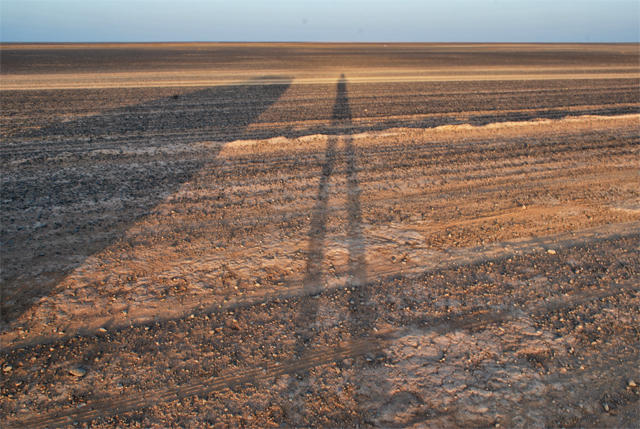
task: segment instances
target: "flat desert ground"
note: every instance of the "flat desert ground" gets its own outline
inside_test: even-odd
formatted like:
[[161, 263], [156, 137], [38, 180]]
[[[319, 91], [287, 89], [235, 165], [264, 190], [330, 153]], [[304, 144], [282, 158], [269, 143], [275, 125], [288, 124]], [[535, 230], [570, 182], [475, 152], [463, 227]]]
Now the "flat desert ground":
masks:
[[1, 45], [1, 114], [1, 389], [0, 420], [12, 427], [537, 427], [637, 427], [639, 421], [640, 231], [639, 145], [640, 141], [640, 58], [638, 45], [286, 44]]

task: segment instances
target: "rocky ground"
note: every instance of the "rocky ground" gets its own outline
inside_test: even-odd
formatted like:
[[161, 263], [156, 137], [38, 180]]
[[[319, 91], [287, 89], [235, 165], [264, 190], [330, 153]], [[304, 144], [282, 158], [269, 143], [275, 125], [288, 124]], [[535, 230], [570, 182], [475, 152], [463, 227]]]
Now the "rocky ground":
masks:
[[[639, 102], [638, 56], [634, 46], [451, 46], [191, 45], [155, 47], [2, 46], [2, 179], [1, 416], [13, 427], [91, 426], [198, 427], [633, 427], [639, 421], [638, 360], [640, 193], [638, 186]], [[165, 65], [173, 57], [185, 59], [184, 69]]]

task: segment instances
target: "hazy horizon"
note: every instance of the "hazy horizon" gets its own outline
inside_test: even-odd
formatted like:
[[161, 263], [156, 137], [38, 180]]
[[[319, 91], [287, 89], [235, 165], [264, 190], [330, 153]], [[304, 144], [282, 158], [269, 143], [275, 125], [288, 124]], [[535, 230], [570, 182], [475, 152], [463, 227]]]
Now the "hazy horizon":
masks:
[[86, 1], [74, 0], [60, 1], [2, 0], [0, 41], [4, 43], [127, 43], [194, 42], [280, 42], [455, 43], [640, 43], [640, 2], [623, 0], [561, 1], [533, 0], [514, 1], [478, 0], [424, 1], [402, 0], [397, 1], [331, 0], [285, 0], [189, 1], [109, 0]]

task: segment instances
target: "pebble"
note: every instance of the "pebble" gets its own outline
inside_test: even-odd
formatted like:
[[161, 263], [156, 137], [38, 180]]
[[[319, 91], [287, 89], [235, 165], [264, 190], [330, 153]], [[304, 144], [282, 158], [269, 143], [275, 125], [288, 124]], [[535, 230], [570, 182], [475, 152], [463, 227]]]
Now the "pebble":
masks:
[[632, 387], [636, 387], [636, 383], [632, 380], [631, 379], [628, 383], [629, 386]]
[[103, 327], [99, 328], [98, 331], [102, 333], [106, 333], [107, 331], [107, 329]]
[[552, 249], [548, 249], [550, 250], [547, 250], [547, 253], [552, 255], [556, 254], [556, 251]]
[[10, 372], [12, 370], [12, 366], [8, 365], [7, 365], [3, 367], [3, 371], [6, 372]]
[[70, 374], [75, 376], [78, 377], [83, 377], [88, 372], [84, 369], [80, 368], [73, 368], [69, 371], [70, 373]]
[[604, 407], [605, 411], [609, 411], [610, 409], [609, 405], [607, 403], [603, 403], [603, 409]]

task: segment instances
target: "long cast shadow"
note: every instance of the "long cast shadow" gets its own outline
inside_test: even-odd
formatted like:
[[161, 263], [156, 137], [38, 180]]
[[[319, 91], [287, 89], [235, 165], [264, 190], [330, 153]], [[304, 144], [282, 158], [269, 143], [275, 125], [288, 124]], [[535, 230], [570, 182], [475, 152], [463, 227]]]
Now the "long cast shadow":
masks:
[[[344, 137], [347, 180], [347, 225], [349, 260], [349, 274], [352, 283], [361, 285], [366, 279], [366, 269], [364, 240], [362, 232], [362, 212], [360, 200], [360, 190], [357, 176], [358, 170], [357, 159], [357, 155], [352, 143], [352, 137], [348, 135]], [[334, 116], [337, 121], [351, 123], [352, 117], [349, 105], [348, 95], [344, 75], [342, 75], [337, 88], [337, 92], [336, 105], [334, 109]]]
[[[328, 137], [325, 153], [325, 158], [319, 183], [316, 201], [311, 216], [308, 244], [306, 269], [303, 281], [306, 289], [314, 290], [316, 285], [323, 283], [326, 274], [323, 270], [325, 255], [328, 213], [328, 188], [338, 155], [336, 147], [341, 139], [343, 141], [347, 180], [346, 199], [348, 263], [348, 283], [354, 286], [363, 284], [366, 280], [365, 246], [362, 230], [362, 212], [360, 200], [360, 191], [357, 175], [358, 171], [357, 160], [357, 155], [350, 136], [345, 134], [344, 137]], [[347, 89], [347, 81], [343, 73], [337, 85], [337, 93], [332, 115], [331, 126], [347, 131], [352, 119]], [[315, 300], [305, 299], [295, 324], [301, 328], [314, 320], [318, 310]], [[297, 348], [301, 350], [310, 339], [307, 334]]]
[[349, 275], [352, 279], [352, 283], [362, 285], [367, 279], [365, 256], [365, 248], [362, 227], [362, 212], [360, 198], [360, 191], [357, 174], [358, 170], [357, 161], [357, 155], [353, 146], [351, 137], [345, 137], [345, 151], [347, 167], [347, 226], [349, 258]]
[[[336, 148], [339, 138], [335, 137], [329, 137], [325, 151], [325, 161], [323, 165], [315, 204], [313, 208], [310, 225], [309, 242], [305, 275], [305, 284], [312, 284], [322, 281], [323, 275], [322, 269], [327, 226], [328, 206], [328, 199], [327, 190], [336, 160]], [[359, 282], [365, 278], [364, 248], [361, 223], [361, 215], [360, 192], [357, 176], [357, 156], [353, 147], [351, 137], [346, 135], [341, 139], [344, 143], [344, 153], [346, 161], [347, 185], [347, 226], [349, 258], [349, 275]], [[337, 93], [332, 115], [332, 126], [338, 126], [342, 128], [351, 123], [352, 117], [346, 85], [347, 83], [343, 73], [337, 85]]]
[[337, 139], [332, 137], [328, 139], [325, 154], [325, 161], [323, 165], [315, 204], [312, 212], [310, 224], [309, 241], [307, 252], [307, 261], [305, 270], [304, 285], [312, 285], [321, 282], [323, 277], [323, 268], [324, 250], [326, 234], [326, 228], [328, 213], [328, 201], [327, 188], [334, 168], [336, 153], [336, 147]]
[[[114, 110], [68, 122], [51, 124], [41, 129], [26, 131], [15, 137], [38, 143], [17, 146], [2, 151], [2, 164], [11, 167], [4, 171], [0, 190], [2, 235], [2, 274], [1, 321], [7, 324], [29, 310], [37, 299], [52, 292], [70, 271], [85, 262], [86, 258], [103, 250], [122, 237], [132, 225], [216, 158], [222, 146], [194, 153], [172, 154], [171, 148], [179, 144], [182, 148], [199, 141], [227, 142], [251, 136], [248, 127], [284, 94], [291, 83], [268, 84], [259, 79], [237, 85], [208, 88], [177, 96], [172, 96]], [[15, 166], [12, 162], [16, 156], [29, 159], [27, 163]], [[61, 206], [70, 216], [59, 216]]]

